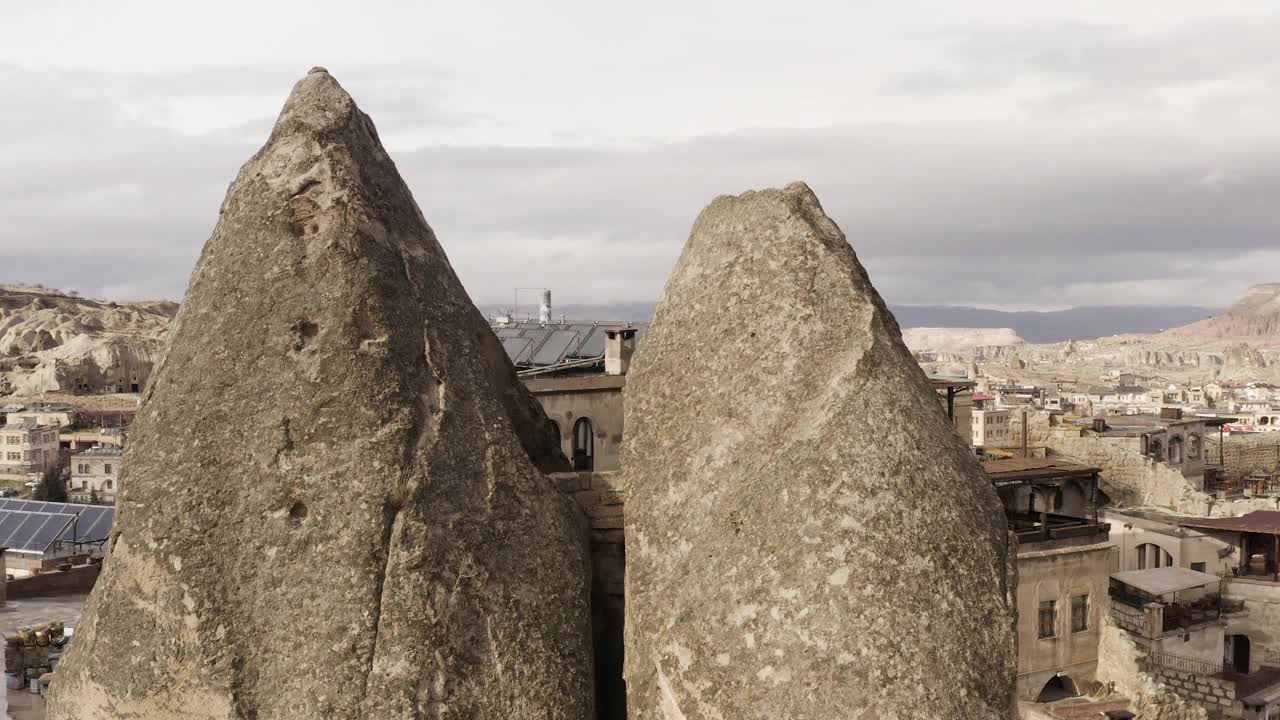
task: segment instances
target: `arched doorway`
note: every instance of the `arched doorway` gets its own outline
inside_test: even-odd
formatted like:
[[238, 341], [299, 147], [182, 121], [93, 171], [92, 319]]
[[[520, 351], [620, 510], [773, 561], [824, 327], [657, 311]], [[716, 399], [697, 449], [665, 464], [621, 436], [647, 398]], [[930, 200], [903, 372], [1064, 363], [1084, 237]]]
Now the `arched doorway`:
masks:
[[593, 471], [594, 453], [594, 436], [592, 423], [589, 418], [583, 417], [577, 420], [574, 425], [572, 462], [574, 470], [581, 471]]
[[560, 424], [554, 420], [549, 420], [553, 429], [554, 433], [559, 449], [563, 452], [563, 438]]
[[1090, 501], [1087, 484], [1081, 481], [1070, 480], [1065, 483], [1061, 491], [1062, 501], [1059, 509], [1063, 514], [1078, 517], [1085, 517]]
[[1245, 674], [1250, 673], [1251, 653], [1251, 641], [1247, 635], [1239, 634], [1226, 636], [1224, 644], [1224, 669], [1230, 672]]
[[1078, 696], [1078, 692], [1074, 682], [1066, 675], [1057, 675], [1048, 680], [1037, 697], [1036, 702], [1041, 703], [1047, 703]]
[[1149, 445], [1149, 454], [1151, 458], [1159, 462], [1164, 462], [1164, 454], [1163, 445], [1160, 440], [1152, 440]]
[[1142, 570], [1171, 566], [1173, 562], [1172, 556], [1158, 545], [1151, 543], [1143, 543], [1135, 548], [1137, 569]]

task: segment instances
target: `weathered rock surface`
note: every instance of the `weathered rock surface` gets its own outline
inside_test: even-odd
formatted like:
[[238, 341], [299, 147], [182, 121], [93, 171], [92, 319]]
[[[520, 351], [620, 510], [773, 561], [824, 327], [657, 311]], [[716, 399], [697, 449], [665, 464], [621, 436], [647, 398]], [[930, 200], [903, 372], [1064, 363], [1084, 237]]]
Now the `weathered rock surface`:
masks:
[[130, 459], [111, 553], [67, 658], [58, 667], [50, 711], [53, 720], [193, 718], [435, 718], [588, 720], [592, 710], [588, 571], [582, 518], [538, 470], [564, 468], [547, 419], [518, 384], [505, 355], [464, 291], [367, 118], [329, 74], [317, 68], [296, 85], [266, 146], [245, 165], [231, 187], [171, 333], [171, 346], [147, 392], [131, 438]]
[[984, 473], [951, 428], [926, 378], [901, 340], [901, 333], [842, 234], [805, 185], [718, 198], [699, 216], [628, 376], [623, 467], [630, 495], [627, 508], [627, 584], [626, 665], [630, 714], [636, 720], [826, 719], [833, 718], [993, 720], [1011, 717], [1015, 660], [1006, 527], [1001, 505]]

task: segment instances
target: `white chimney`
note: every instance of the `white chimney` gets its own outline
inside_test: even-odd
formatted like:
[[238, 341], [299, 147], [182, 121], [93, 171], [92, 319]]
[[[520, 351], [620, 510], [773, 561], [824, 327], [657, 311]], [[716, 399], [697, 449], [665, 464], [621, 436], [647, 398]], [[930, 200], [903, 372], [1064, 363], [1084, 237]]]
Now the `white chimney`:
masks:
[[551, 322], [551, 294], [550, 290], [544, 290], [541, 304], [539, 308], [539, 320], [540, 324], [545, 325]]
[[605, 371], [607, 375], [625, 375], [628, 371], [631, 358], [635, 348], [635, 336], [637, 332], [635, 328], [611, 328], [606, 330], [605, 357]]

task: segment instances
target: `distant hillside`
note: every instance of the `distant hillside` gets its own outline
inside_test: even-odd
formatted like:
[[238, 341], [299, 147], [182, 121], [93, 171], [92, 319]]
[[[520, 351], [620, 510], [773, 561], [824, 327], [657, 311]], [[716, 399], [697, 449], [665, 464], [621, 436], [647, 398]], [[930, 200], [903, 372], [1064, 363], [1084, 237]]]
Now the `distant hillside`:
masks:
[[1219, 311], [1209, 308], [1189, 306], [1087, 306], [1058, 311], [1038, 312], [1031, 311], [1009, 312], [957, 306], [930, 306], [890, 305], [901, 327], [1009, 328], [1029, 343], [1050, 343], [1134, 333], [1152, 333], [1180, 326], [1209, 317]]
[[1252, 285], [1242, 299], [1219, 315], [1170, 330], [1166, 335], [1198, 341], [1206, 341], [1237, 338], [1255, 338], [1264, 337], [1280, 339], [1280, 284]]
[[[959, 306], [890, 305], [902, 328], [1007, 328], [1028, 343], [1048, 343], [1132, 333], [1152, 333], [1185, 325], [1214, 315], [1218, 309], [1190, 306], [1095, 306], [1045, 312], [1008, 312]], [[560, 305], [553, 308], [553, 318], [557, 321], [562, 313], [572, 320], [647, 321], [651, 316], [656, 303], [631, 302], [618, 304]], [[537, 316], [537, 305], [530, 304], [520, 307], [520, 317]], [[481, 305], [480, 310], [491, 317], [501, 309], [495, 305]]]
[[913, 327], [903, 329], [903, 339], [908, 348], [914, 352], [930, 352], [962, 353], [972, 351], [975, 347], [1019, 345], [1025, 341], [1009, 328], [949, 328]]

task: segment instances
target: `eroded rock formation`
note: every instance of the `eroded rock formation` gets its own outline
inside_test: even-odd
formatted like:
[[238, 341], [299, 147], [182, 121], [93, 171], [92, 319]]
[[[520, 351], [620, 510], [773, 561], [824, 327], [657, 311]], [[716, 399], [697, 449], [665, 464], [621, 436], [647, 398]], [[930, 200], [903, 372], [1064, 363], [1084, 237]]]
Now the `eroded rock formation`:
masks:
[[923, 373], [903, 343], [899, 329], [843, 236], [805, 185], [718, 198], [699, 216], [628, 376], [623, 467], [628, 488], [626, 668], [630, 715], [637, 720], [716, 720], [736, 718], [947, 718], [951, 720], [1003, 720], [1011, 716], [1015, 666], [1008, 541], [1002, 508], [982, 469], [949, 425]]
[[587, 562], [581, 518], [538, 470], [565, 467], [549, 423], [521, 386], [495, 338], [465, 293], [368, 119], [327, 72], [316, 68], [296, 85], [265, 147], [245, 165], [229, 191], [173, 328], [169, 351], [147, 391], [134, 430], [113, 547], [70, 652], [58, 667], [50, 709], [52, 719], [457, 718], [588, 720], [592, 714]]
[[119, 303], [87, 299], [44, 288], [0, 284], [0, 395], [13, 394], [31, 395], [48, 392], [94, 393], [111, 392], [137, 392], [143, 387], [161, 353], [167, 328], [178, 307], [174, 302]]

